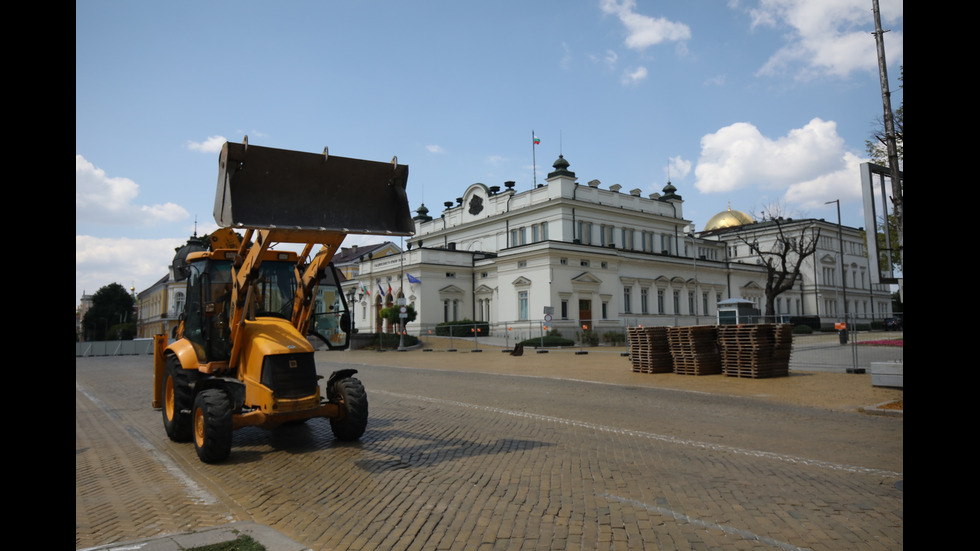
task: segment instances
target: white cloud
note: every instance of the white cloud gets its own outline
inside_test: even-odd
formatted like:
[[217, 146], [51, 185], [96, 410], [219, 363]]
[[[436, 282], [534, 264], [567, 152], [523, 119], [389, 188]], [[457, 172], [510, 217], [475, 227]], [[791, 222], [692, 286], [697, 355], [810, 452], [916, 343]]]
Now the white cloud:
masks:
[[716, 75], [705, 80], [703, 84], [706, 86], [719, 87], [725, 85], [727, 79], [725, 75]]
[[204, 142], [188, 142], [188, 149], [211, 154], [220, 152], [225, 142], [228, 141], [225, 137], [218, 135], [208, 137]]
[[162, 222], [173, 222], [187, 218], [190, 214], [182, 207], [173, 203], [150, 205], [138, 205], [134, 203], [139, 193], [139, 186], [129, 178], [107, 176], [105, 171], [96, 167], [80, 155], [76, 155], [76, 222], [85, 222], [105, 224], [140, 225], [151, 225]]
[[690, 161], [684, 159], [680, 156], [669, 157], [668, 166], [668, 179], [674, 177], [685, 178], [690, 173], [693, 163]]
[[183, 245], [187, 240], [175, 239], [152, 239], [102, 238], [76, 234], [76, 300], [84, 292], [90, 294], [111, 283], [118, 283], [128, 289], [133, 286], [138, 294], [167, 274], [167, 270], [172, 261], [176, 248]]
[[701, 139], [702, 150], [695, 172], [696, 178], [695, 187], [703, 193], [729, 192], [746, 189], [776, 190], [784, 193], [784, 199], [795, 206], [811, 208], [833, 199], [855, 199], [861, 194], [857, 166], [862, 160], [852, 153], [845, 151], [843, 139], [837, 134], [836, 123], [815, 118], [802, 128], [792, 130], [786, 136], [776, 139], [765, 137], [754, 125], [747, 123], [735, 123]]
[[648, 75], [648, 70], [644, 67], [640, 67], [636, 69], [624, 72], [622, 79], [623, 84], [633, 84], [640, 81], [645, 79]]
[[803, 209], [815, 209], [826, 208], [825, 203], [830, 200], [839, 199], [843, 202], [861, 199], [860, 176], [860, 164], [867, 160], [846, 151], [843, 155], [843, 166], [838, 170], [824, 174], [810, 180], [791, 185], [787, 190], [784, 196], [786, 202], [793, 204]]
[[[799, 79], [821, 75], [844, 77], [855, 71], [877, 71], [876, 43], [872, 34], [874, 23], [872, 12], [866, 0], [759, 0], [757, 7], [749, 9], [753, 28], [764, 26], [781, 30], [789, 27], [786, 45], [770, 57], [756, 74], [769, 76], [787, 70], [794, 71]], [[883, 25], [894, 24], [903, 17], [903, 0], [881, 0], [880, 7]], [[902, 58], [903, 32], [896, 30], [885, 34], [887, 58], [898, 60]]]
[[600, 0], [600, 7], [604, 13], [617, 16], [628, 32], [625, 42], [626, 46], [632, 49], [642, 50], [648, 47], [667, 41], [683, 41], [691, 38], [690, 28], [685, 24], [670, 21], [664, 18], [657, 18], [633, 12], [636, 7], [635, 0]]
[[425, 146], [426, 150], [432, 153], [438, 154], [445, 153], [445, 151], [443, 147], [442, 146], [433, 144], [434, 145], [427, 145]]

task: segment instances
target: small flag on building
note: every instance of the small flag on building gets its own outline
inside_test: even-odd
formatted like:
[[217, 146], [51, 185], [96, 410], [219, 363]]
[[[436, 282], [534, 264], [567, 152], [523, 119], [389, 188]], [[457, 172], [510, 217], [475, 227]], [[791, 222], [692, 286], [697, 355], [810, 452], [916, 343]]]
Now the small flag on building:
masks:
[[370, 296], [370, 291], [366, 288], [364, 284], [362, 283], [361, 285], [361, 289], [363, 293], [369, 296]]
[[410, 274], [407, 274], [407, 277], [410, 283], [421, 283], [420, 279], [414, 277]]
[[380, 295], [381, 296], [383, 297], [385, 294], [384, 289], [381, 285], [379, 281], [378, 283]]

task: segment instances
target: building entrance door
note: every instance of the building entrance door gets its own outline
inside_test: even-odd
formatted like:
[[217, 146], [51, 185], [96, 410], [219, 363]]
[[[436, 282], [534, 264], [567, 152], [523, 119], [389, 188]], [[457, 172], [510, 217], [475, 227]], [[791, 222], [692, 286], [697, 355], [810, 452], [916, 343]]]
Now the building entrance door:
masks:
[[579, 314], [580, 324], [587, 330], [591, 330], [592, 326], [592, 317], [591, 300], [583, 299], [579, 299]]

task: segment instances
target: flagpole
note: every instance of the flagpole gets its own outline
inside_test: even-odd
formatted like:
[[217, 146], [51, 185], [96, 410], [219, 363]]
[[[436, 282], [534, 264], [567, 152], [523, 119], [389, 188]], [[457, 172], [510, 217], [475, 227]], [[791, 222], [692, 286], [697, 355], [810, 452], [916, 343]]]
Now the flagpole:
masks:
[[534, 132], [532, 128], [532, 158], [533, 180], [533, 188], [536, 188], [536, 138]]

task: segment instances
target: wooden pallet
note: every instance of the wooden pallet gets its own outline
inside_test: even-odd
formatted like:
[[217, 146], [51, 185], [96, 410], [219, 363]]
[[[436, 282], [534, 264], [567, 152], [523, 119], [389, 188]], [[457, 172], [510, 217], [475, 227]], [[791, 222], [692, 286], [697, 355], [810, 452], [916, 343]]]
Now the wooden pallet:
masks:
[[792, 343], [792, 330], [789, 324], [752, 324], [754, 325], [721, 326], [718, 332], [718, 342], [722, 358], [722, 371], [726, 376], [753, 378], [763, 378], [788, 376], [790, 355]]
[[644, 373], [668, 373], [672, 371], [672, 358], [670, 354], [666, 327], [629, 327], [627, 331], [629, 342], [631, 364], [633, 372]]
[[717, 341], [717, 326], [688, 326], [686, 327], [671, 327], [668, 331], [668, 339], [673, 360], [673, 373], [688, 375], [704, 375], [717, 374], [722, 372], [721, 358]]

